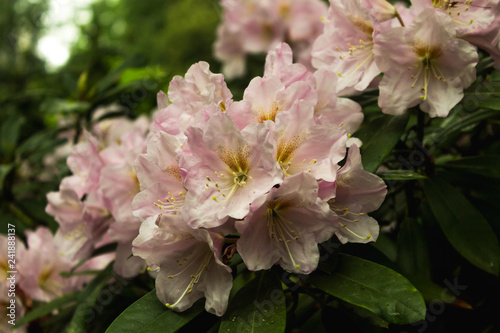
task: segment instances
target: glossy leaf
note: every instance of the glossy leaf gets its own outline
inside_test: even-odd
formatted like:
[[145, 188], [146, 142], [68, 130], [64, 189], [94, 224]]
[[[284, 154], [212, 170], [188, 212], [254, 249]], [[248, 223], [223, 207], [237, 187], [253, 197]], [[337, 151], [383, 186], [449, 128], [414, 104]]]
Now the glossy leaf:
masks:
[[435, 178], [430, 180], [424, 181], [424, 192], [433, 213], [445, 235], [454, 248], [466, 259], [479, 268], [487, 272], [498, 276], [499, 270], [500, 247], [493, 230], [486, 220], [458, 190], [441, 179]]
[[378, 176], [385, 180], [411, 180], [426, 179], [427, 177], [415, 171], [411, 170], [384, 170], [386, 171], [381, 171], [377, 172]]
[[284, 332], [286, 324], [286, 308], [285, 299], [280, 281], [271, 271], [263, 271], [256, 278], [242, 288], [235, 296], [228, 306], [228, 310], [222, 319], [219, 332], [267, 332], [271, 333]]
[[204, 310], [204, 300], [197, 301], [190, 309], [183, 312], [175, 312], [165, 307], [157, 298], [155, 288], [153, 290], [128, 307], [125, 311], [120, 314], [107, 329], [105, 333], [111, 333], [162, 332], [167, 333], [176, 331], [185, 325], [198, 315]]
[[417, 219], [408, 218], [403, 221], [400, 227], [398, 235], [397, 248], [397, 259], [398, 265], [406, 276], [415, 276], [424, 277], [430, 280], [430, 263], [428, 249], [422, 228]]
[[491, 155], [487, 156], [480, 156], [468, 157], [448, 162], [442, 166], [447, 169], [490, 177], [496, 178], [500, 178], [500, 155]]
[[101, 291], [108, 283], [113, 276], [113, 261], [94, 279], [86, 285], [79, 295], [78, 300], [78, 305], [66, 331], [68, 333], [75, 333], [84, 332], [86, 326], [95, 315], [94, 310], [94, 306]]
[[409, 111], [405, 114], [400, 116], [393, 116], [385, 115], [376, 119], [369, 123], [364, 125], [354, 136], [360, 139], [363, 143], [361, 150], [362, 150], [362, 160], [364, 169], [370, 172], [375, 172], [385, 159], [392, 151], [404, 132], [409, 119]]
[[390, 323], [405, 324], [416, 322], [425, 319], [426, 307], [422, 295], [407, 279], [398, 273], [384, 266], [353, 256], [341, 254], [337, 268], [332, 275], [317, 272], [312, 274], [308, 280], [313, 285], [331, 295], [351, 304], [364, 308], [374, 313]]
[[75, 292], [68, 294], [64, 295], [48, 303], [44, 304], [38, 306], [33, 309], [23, 317], [16, 322], [16, 326], [21, 326], [34, 320], [46, 315], [59, 308], [69, 303], [76, 301], [80, 292]]

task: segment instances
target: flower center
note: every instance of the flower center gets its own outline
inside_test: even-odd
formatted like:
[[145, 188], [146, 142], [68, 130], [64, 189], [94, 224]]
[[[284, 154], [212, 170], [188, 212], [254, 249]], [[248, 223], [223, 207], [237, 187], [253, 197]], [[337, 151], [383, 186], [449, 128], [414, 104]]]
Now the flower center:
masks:
[[256, 118], [257, 122], [262, 123], [267, 120], [271, 120], [271, 121], [275, 122], [275, 118], [277, 114], [283, 109], [279, 106], [277, 102], [273, 102], [270, 108], [266, 109], [262, 107], [258, 109]]
[[418, 62], [413, 66], [409, 66], [407, 70], [411, 71], [416, 68], [418, 72], [410, 74], [413, 81], [411, 88], [415, 88], [417, 82], [421, 81], [421, 75], [423, 75], [423, 85], [420, 89], [421, 93], [420, 97], [423, 101], [427, 99], [429, 81], [433, 77], [439, 81], [446, 83], [446, 79], [438, 67], [438, 63], [442, 53], [440, 48], [436, 46], [432, 46], [421, 42], [417, 42], [411, 47], [418, 58]]
[[215, 171], [215, 176], [214, 180], [209, 176], [207, 176], [207, 180], [206, 187], [209, 188], [214, 185], [218, 193], [211, 198], [217, 202], [222, 203], [227, 201], [238, 189], [247, 185], [247, 181], [253, 179], [249, 174], [249, 149], [248, 145], [239, 144], [237, 149], [233, 149], [226, 147], [222, 147], [217, 150], [217, 154], [226, 165], [228, 168], [225, 173]]
[[358, 234], [349, 228], [346, 223], [355, 223], [360, 222], [359, 218], [367, 214], [364, 213], [357, 213], [350, 211], [350, 208], [345, 208], [338, 204], [336, 204], [334, 198], [328, 202], [330, 209], [336, 213], [339, 218], [339, 225], [353, 235], [358, 238], [363, 240], [367, 240], [371, 238], [371, 234], [367, 234], [366, 236], [362, 236]]

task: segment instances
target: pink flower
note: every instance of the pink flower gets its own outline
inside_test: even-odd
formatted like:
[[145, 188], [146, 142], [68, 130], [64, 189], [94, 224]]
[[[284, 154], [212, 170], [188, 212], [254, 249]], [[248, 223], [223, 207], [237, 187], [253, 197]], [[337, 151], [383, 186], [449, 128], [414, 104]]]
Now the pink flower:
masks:
[[370, 14], [377, 22], [381, 22], [389, 20], [397, 17], [398, 13], [395, 7], [385, 0], [361, 0], [361, 5], [370, 9]]
[[[19, 286], [26, 294], [31, 299], [46, 302], [50, 301], [65, 294], [81, 289], [85, 283], [91, 279], [91, 276], [74, 276], [67, 278], [62, 277], [60, 273], [69, 271], [76, 263], [60, 253], [59, 244], [48, 229], [44, 227], [40, 227], [35, 231], [26, 231], [28, 248], [19, 255], [18, 262], [18, 270], [20, 275]], [[98, 260], [88, 261], [85, 265], [78, 268], [77, 270], [102, 269], [110, 262], [111, 257], [107, 256], [104, 260]]]
[[[359, 148], [355, 145], [351, 145], [346, 162], [342, 168], [338, 171], [338, 175], [335, 184], [323, 182], [320, 186], [321, 196], [324, 200], [334, 197], [328, 201], [330, 207], [337, 215], [339, 219], [337, 224], [340, 226], [336, 232], [337, 236], [342, 243], [350, 242], [361, 243], [365, 243], [371, 241], [376, 241], [379, 233], [379, 227], [377, 221], [366, 214], [379, 208], [385, 198], [387, 191], [386, 186], [383, 180], [377, 176], [367, 171], [363, 170]], [[335, 193], [331, 192], [332, 188]]]
[[[9, 301], [8, 292], [10, 283], [7, 279], [10, 275], [9, 271], [15, 271], [16, 269], [11, 268], [10, 264], [16, 265], [19, 262], [15, 259], [20, 257], [25, 250], [24, 245], [19, 239], [15, 239], [15, 236], [8, 237], [7, 235], [0, 234], [0, 297], [0, 301]], [[13, 253], [10, 251], [14, 246], [15, 243], [15, 252]], [[12, 253], [11, 257], [8, 255]]]
[[350, 92], [352, 87], [358, 91], [363, 91], [380, 72], [374, 60], [373, 53], [373, 41], [375, 29], [367, 8], [360, 5], [360, 0], [330, 0], [330, 7], [323, 34], [318, 37], [313, 46], [312, 57], [312, 65], [319, 69], [325, 68], [337, 73], [339, 77], [337, 91], [342, 94]]
[[274, 155], [282, 170], [286, 177], [303, 172], [308, 172], [315, 176], [316, 179], [324, 179], [330, 181], [334, 181], [336, 177], [337, 165], [345, 156], [347, 135], [339, 126], [332, 127], [328, 125], [318, 125], [314, 117], [314, 107], [305, 101], [297, 101], [288, 112], [281, 113], [277, 116], [277, 120], [272, 133], [272, 142], [274, 146]]
[[478, 56], [474, 47], [468, 43], [455, 37], [453, 25], [449, 16], [444, 13], [429, 8], [419, 14], [408, 28], [393, 28], [378, 35], [374, 50], [377, 64], [384, 71], [384, 76], [380, 84], [380, 92], [379, 105], [384, 113], [396, 115], [403, 114], [409, 108], [420, 104], [421, 110], [428, 113], [432, 117], [446, 117], [449, 112], [463, 97], [463, 89], [469, 86], [475, 79], [475, 66], [478, 60]]
[[181, 141], [176, 137], [160, 131], [150, 138], [147, 148], [147, 153], [139, 156], [136, 161], [135, 167], [142, 191], [136, 195], [132, 203], [132, 207], [134, 210], [134, 215], [143, 220], [154, 215], [167, 213], [176, 214], [184, 203], [186, 191], [183, 185], [181, 171], [177, 159], [177, 151], [181, 149]]
[[223, 20], [217, 31], [217, 40], [214, 46], [215, 57], [223, 62], [224, 73], [229, 79], [243, 74], [245, 70], [245, 59], [247, 54], [268, 52], [280, 42], [286, 41], [291, 44], [298, 56], [298, 61], [310, 68], [310, 50], [312, 43], [321, 32], [323, 27], [320, 19], [326, 12], [326, 6], [319, 0], [293, 0], [267, 1], [251, 0], [242, 2], [238, 0], [223, 0], [221, 5], [224, 11]]
[[478, 28], [487, 28], [492, 22], [498, 12], [498, 0], [465, 0], [461, 1], [441, 0], [412, 0], [412, 7], [418, 12], [431, 8], [446, 14], [451, 18], [451, 21], [447, 21], [447, 23], [454, 28], [459, 36]]
[[213, 114], [208, 122], [206, 132], [196, 128], [189, 128], [186, 134], [188, 138], [184, 148], [179, 152], [180, 158], [179, 165], [185, 172], [184, 185], [188, 191], [183, 209], [186, 215], [186, 219], [193, 228], [209, 228], [220, 226], [230, 217], [238, 219], [245, 217], [249, 210], [249, 203], [282, 181], [281, 170], [272, 155], [272, 146], [267, 142], [268, 130], [260, 124], [255, 124], [248, 126], [240, 132], [228, 114], [224, 113]]
[[175, 76], [170, 83], [168, 93], [168, 98], [172, 104], [168, 105], [163, 96], [159, 94], [158, 99], [161, 105], [160, 109], [154, 116], [154, 122], [151, 129], [155, 132], [161, 131], [184, 138], [184, 131], [195, 122], [197, 126], [203, 128], [210, 115], [216, 112], [224, 111], [232, 104], [232, 95], [225, 82], [223, 74], [214, 74], [209, 69], [209, 64], [205, 62], [199, 62], [192, 65], [186, 73], [184, 78], [180, 76]]
[[204, 296], [206, 298], [205, 309], [210, 312], [222, 317], [226, 309], [229, 295], [232, 285], [231, 269], [220, 261], [224, 238], [219, 234], [209, 232], [205, 230], [193, 230], [187, 227], [181, 215], [164, 214], [145, 220], [142, 224], [139, 236], [133, 241], [133, 254], [146, 260], [150, 267], [159, 267], [159, 272], [156, 278], [156, 285], [157, 295], [161, 302], [176, 311], [183, 311], [192, 306], [194, 302]]
[[237, 249], [249, 270], [270, 269], [273, 264], [277, 263], [290, 272], [307, 274], [316, 269], [319, 259], [319, 252], [317, 244], [327, 240], [331, 237], [337, 228], [335, 215], [324, 201], [318, 198], [318, 185], [314, 177], [306, 173], [301, 173], [295, 176], [286, 178], [279, 188], [272, 188], [268, 194], [258, 198], [252, 203], [250, 213], [242, 220], [235, 222], [237, 231], [241, 233], [241, 237], [237, 243]]
[[495, 62], [493, 66], [497, 69], [500, 69], [500, 4], [496, 6], [496, 15], [494, 21], [486, 28], [477, 28], [469, 32], [462, 36], [463, 39], [476, 46], [488, 52]]

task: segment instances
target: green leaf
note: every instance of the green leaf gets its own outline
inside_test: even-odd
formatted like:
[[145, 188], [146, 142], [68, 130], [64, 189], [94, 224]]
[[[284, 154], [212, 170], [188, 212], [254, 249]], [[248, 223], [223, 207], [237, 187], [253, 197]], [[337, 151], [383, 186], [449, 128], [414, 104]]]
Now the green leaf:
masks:
[[427, 177], [415, 171], [411, 170], [387, 170], [385, 171], [381, 171], [377, 172], [378, 176], [385, 180], [409, 180], [426, 179]]
[[424, 277], [429, 280], [431, 279], [431, 274], [429, 269], [430, 265], [429, 255], [424, 233], [421, 226], [417, 220], [413, 218], [407, 218], [402, 223], [398, 234], [397, 249], [397, 262], [402, 272], [406, 276], [415, 276]]
[[152, 333], [157, 332], [162, 332], [167, 333], [176, 331], [182, 327], [202, 312], [204, 308], [203, 304], [203, 300], [197, 302], [189, 309], [183, 312], [175, 312], [165, 307], [157, 298], [155, 288], [153, 290], [128, 307], [125, 311], [120, 314], [107, 329], [105, 333], [125, 333], [148, 332]]
[[263, 271], [253, 280], [242, 288], [235, 296], [233, 300], [229, 304], [227, 313], [223, 316], [219, 332], [267, 332], [271, 333], [280, 332], [284, 332], [286, 324], [286, 308], [285, 299], [282, 288], [281, 281], [270, 271]]
[[360, 139], [363, 143], [361, 148], [362, 152], [363, 162], [364, 169], [370, 172], [375, 172], [385, 159], [391, 152], [405, 131], [409, 118], [410, 111], [405, 114], [400, 116], [393, 116], [385, 115], [380, 117], [369, 123], [364, 125], [354, 136]]
[[493, 230], [486, 220], [457, 189], [439, 178], [424, 181], [424, 192], [432, 211], [445, 235], [453, 247], [466, 259], [479, 268], [487, 272], [499, 276], [499, 268], [500, 248], [497, 239]]
[[19, 116], [16, 117], [12, 116], [3, 121], [2, 125], [0, 128], [0, 148], [8, 158], [12, 155], [17, 144], [19, 137], [20, 129], [25, 119]]
[[64, 295], [48, 303], [44, 304], [38, 306], [33, 309], [23, 317], [16, 322], [17, 327], [21, 326], [32, 321], [48, 314], [55, 310], [60, 308], [68, 303], [76, 301], [80, 292], [75, 292], [68, 294]]
[[308, 281], [320, 289], [331, 295], [351, 304], [364, 308], [374, 313], [390, 323], [399, 324], [408, 324], [425, 319], [426, 307], [421, 293], [404, 277], [398, 273], [388, 268], [363, 259], [341, 253], [337, 268], [332, 275], [316, 272], [311, 275]]
[[491, 177], [500, 179], [500, 155], [491, 155], [487, 156], [480, 156], [468, 157], [448, 162], [442, 165], [444, 168], [469, 173]]
[[0, 191], [3, 187], [4, 181], [6, 177], [13, 168], [14, 166], [14, 164], [1, 164], [0, 167]]
[[46, 99], [40, 107], [42, 111], [51, 114], [75, 114], [82, 113], [86, 111], [90, 108], [90, 103], [83, 101], [75, 101], [63, 99]]
[[113, 271], [113, 262], [111, 262], [98, 276], [85, 286], [85, 287], [81, 292], [78, 298], [78, 305], [71, 321], [66, 330], [67, 333], [75, 333], [86, 332], [85, 328], [94, 313], [94, 306], [101, 291], [108, 283], [110, 279], [114, 276]]
[[496, 118], [500, 117], [500, 112], [495, 110], [484, 109], [486, 110], [479, 110], [473, 113], [467, 115], [459, 120], [447, 123], [448, 125], [442, 128], [435, 129], [433, 133], [428, 135], [424, 140], [424, 144], [434, 143], [443, 144], [454, 141], [454, 140], [461, 132], [463, 130], [477, 124], [482, 121], [488, 119]]

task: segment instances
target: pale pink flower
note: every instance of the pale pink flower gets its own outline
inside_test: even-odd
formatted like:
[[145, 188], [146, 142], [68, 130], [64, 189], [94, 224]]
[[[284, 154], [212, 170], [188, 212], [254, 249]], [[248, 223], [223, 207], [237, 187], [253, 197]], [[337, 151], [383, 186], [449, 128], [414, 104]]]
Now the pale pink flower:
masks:
[[[18, 270], [20, 275], [19, 284], [20, 287], [30, 299], [47, 302], [68, 293], [81, 289], [85, 283], [93, 277], [89, 276], [74, 276], [66, 278], [61, 276], [60, 273], [70, 271], [77, 261], [72, 261], [66, 256], [61, 255], [59, 245], [48, 228], [40, 227], [35, 231], [26, 231], [28, 248], [21, 253], [18, 259]], [[87, 262], [84, 266], [80, 266], [77, 270], [102, 269], [110, 262], [111, 257], [107, 256], [104, 260], [92, 261]]]
[[249, 210], [249, 203], [269, 191], [270, 188], [282, 181], [282, 174], [276, 161], [272, 155], [272, 147], [267, 141], [268, 131], [265, 127], [257, 123], [246, 127], [240, 132], [228, 114], [224, 113], [213, 114], [209, 121], [205, 131], [195, 128], [189, 128], [186, 133], [187, 141], [180, 153], [179, 167], [185, 171], [184, 185], [188, 191], [183, 208], [186, 214], [186, 219], [191, 226], [197, 228], [202, 227], [209, 228], [221, 226], [230, 217], [238, 219], [245, 217]]
[[269, 76], [263, 78], [257, 77], [253, 79], [245, 90], [243, 100], [238, 102], [234, 102], [228, 110], [228, 112], [232, 117], [240, 130], [252, 123], [262, 123], [267, 120], [274, 121], [278, 113], [290, 109], [294, 102], [298, 100], [308, 100], [312, 105], [316, 104], [317, 95], [312, 86], [306, 82], [300, 81], [294, 83], [287, 87], [275, 76]]
[[[9, 272], [16, 271], [16, 266], [19, 261], [18, 259], [25, 250], [24, 244], [22, 242], [19, 238], [15, 238], [15, 236], [10, 236], [10, 240], [7, 235], [0, 234], [0, 301], [9, 300], [9, 295], [10, 280], [6, 280], [12, 275], [16, 275], [16, 273], [7, 273]], [[9, 250], [15, 248], [15, 252], [10, 252]], [[14, 285], [18, 282], [17, 275]]]
[[474, 47], [465, 41], [455, 37], [455, 33], [451, 18], [443, 12], [428, 8], [418, 15], [408, 28], [393, 28], [384, 32], [377, 36], [374, 52], [378, 66], [383, 70], [384, 76], [380, 84], [379, 105], [384, 113], [395, 115], [403, 114], [409, 108], [420, 104], [421, 110], [428, 113], [432, 117], [446, 117], [449, 112], [463, 97], [463, 89], [469, 86], [475, 79], [475, 66], [478, 60], [478, 56]]
[[361, 5], [369, 9], [371, 15], [377, 22], [381, 22], [385, 21], [390, 20], [397, 17], [398, 13], [395, 7], [386, 0], [361, 0]]
[[379, 208], [385, 198], [387, 191], [384, 181], [376, 175], [364, 170], [361, 161], [361, 157], [359, 149], [357, 145], [353, 144], [349, 149], [347, 160], [343, 167], [339, 170], [335, 184], [323, 182], [320, 186], [322, 199], [328, 199], [333, 196], [328, 202], [331, 209], [339, 216], [338, 225], [340, 226], [336, 232], [337, 236], [342, 243], [350, 242], [363, 243], [374, 241], [378, 238], [379, 228], [377, 221], [366, 214]]
[[182, 141], [176, 137], [160, 131], [150, 138], [147, 147], [147, 153], [139, 156], [135, 163], [135, 168], [142, 191], [136, 195], [132, 203], [132, 207], [134, 211], [134, 215], [143, 220], [151, 216], [165, 213], [176, 214], [184, 203], [186, 191], [182, 182], [182, 176], [177, 159], [177, 151], [180, 149]]
[[272, 131], [271, 140], [274, 146], [274, 155], [283, 172], [284, 176], [288, 177], [295, 174], [305, 172], [311, 173], [317, 179], [322, 179], [330, 181], [334, 181], [336, 177], [337, 165], [345, 156], [347, 135], [343, 129], [338, 126], [332, 127], [328, 125], [318, 125], [314, 117], [314, 110], [313, 106], [305, 101], [297, 101], [289, 111], [280, 113], [276, 118], [276, 123]]
[[494, 66], [496, 69], [500, 69], [500, 3], [496, 8], [496, 15], [494, 21], [486, 28], [477, 28], [469, 32], [462, 36], [463, 39], [476, 46], [488, 52], [494, 60]]
[[175, 76], [170, 83], [168, 93], [168, 98], [172, 104], [166, 105], [163, 95], [159, 94], [158, 97], [159, 102], [162, 106], [154, 116], [154, 122], [151, 129], [155, 132], [161, 131], [184, 138], [184, 131], [195, 122], [197, 127], [203, 128], [211, 114], [218, 112], [224, 111], [232, 104], [232, 95], [225, 82], [223, 74], [215, 74], [210, 71], [208, 63], [202, 61], [192, 65], [186, 73], [184, 78], [180, 76]]
[[214, 48], [216, 58], [223, 62], [224, 73], [229, 79], [241, 75], [245, 72], [245, 59], [247, 54], [264, 53], [270, 51], [277, 44], [286, 40], [294, 49], [297, 55], [297, 61], [310, 68], [310, 51], [312, 43], [321, 32], [323, 27], [320, 18], [326, 14], [326, 7], [320, 0], [287, 0], [271, 1], [249, 0], [245, 1], [237, 0], [223, 0], [221, 4], [224, 11], [223, 20], [217, 31], [217, 39]]
[[60, 186], [61, 189], [68, 189], [74, 191], [80, 199], [85, 193], [86, 193], [96, 190], [99, 182], [100, 171], [104, 163], [99, 154], [99, 141], [89, 133], [85, 131], [85, 141], [81, 142], [73, 147], [73, 150], [67, 160], [67, 164], [73, 175], [63, 179]]
[[164, 214], [157, 217], [148, 218], [142, 223], [139, 236], [133, 241], [133, 253], [146, 261], [150, 267], [158, 267], [159, 271], [155, 281], [158, 299], [168, 307], [176, 311], [183, 311], [192, 306], [194, 302], [203, 297], [206, 297], [205, 310], [222, 317], [226, 309], [229, 295], [232, 285], [231, 269], [222, 263], [221, 258], [224, 237], [217, 233], [209, 232], [205, 230], [195, 230], [188, 228], [181, 215]]
[[361, 5], [359, 0], [330, 0], [330, 7], [323, 34], [318, 37], [313, 46], [312, 57], [312, 65], [319, 69], [325, 68], [337, 73], [339, 77], [339, 81], [337, 85], [337, 91], [342, 94], [352, 92], [352, 88], [358, 91], [364, 91], [372, 81], [381, 72], [374, 61], [373, 52], [373, 41], [375, 30], [374, 23], [369, 14], [369, 9]]
[[237, 249], [249, 270], [270, 269], [276, 262], [288, 271], [298, 273], [307, 274], [316, 269], [319, 259], [318, 243], [328, 240], [337, 229], [336, 217], [325, 202], [318, 197], [318, 184], [314, 177], [306, 173], [302, 173], [286, 178], [279, 188], [272, 188], [268, 194], [258, 198], [252, 203], [250, 212], [244, 219], [235, 221], [236, 229], [242, 234], [237, 243]]
[[412, 0], [412, 6], [416, 12], [420, 12], [425, 10], [428, 8], [433, 8], [436, 10], [446, 14], [452, 19], [446, 22], [455, 29], [458, 36], [463, 35], [478, 28], [487, 28], [492, 22], [498, 12], [498, 0], [465, 0], [461, 1], [441, 0]]

